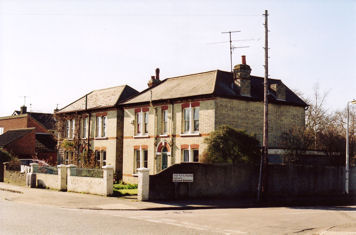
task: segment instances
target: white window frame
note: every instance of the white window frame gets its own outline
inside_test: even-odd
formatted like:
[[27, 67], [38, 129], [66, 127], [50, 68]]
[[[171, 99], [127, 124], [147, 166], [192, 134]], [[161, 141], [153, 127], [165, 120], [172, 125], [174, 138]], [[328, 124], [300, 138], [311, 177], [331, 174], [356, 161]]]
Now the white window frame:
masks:
[[82, 138], [85, 139], [87, 138], [88, 132], [88, 119], [90, 118], [86, 117], [82, 119], [82, 133], [83, 131], [82, 136]]
[[97, 138], [103, 138], [107, 137], [107, 117], [106, 115], [104, 116], [98, 116], [96, 117], [95, 136]]
[[137, 171], [138, 168], [148, 168], [148, 150], [146, 149], [142, 149], [142, 147], [141, 145], [139, 149], [134, 149], [134, 162], [133, 171], [134, 175], [137, 175], [138, 172]]
[[[198, 135], [200, 134], [199, 129], [200, 129], [200, 125], [199, 121], [200, 117], [199, 113], [200, 111], [200, 106], [192, 107], [192, 103], [189, 103], [189, 107], [183, 108], [182, 109], [182, 136], [187, 135]], [[197, 115], [198, 117], [198, 130], [194, 130], [195, 126], [194, 123], [195, 113], [197, 109], [198, 111]], [[189, 122], [189, 128], [190, 129], [186, 130], [186, 120], [185, 118], [186, 112], [188, 112]], [[184, 110], [188, 110], [186, 111]]]
[[101, 134], [102, 136], [100, 137], [106, 137], [107, 135], [107, 116], [102, 116], [102, 127]]
[[150, 110], [143, 112], [141, 108], [141, 111], [135, 113], [136, 126], [135, 127], [135, 133], [134, 137], [148, 137], [149, 121], [149, 111]]
[[[182, 149], [181, 154], [182, 163], [183, 162], [199, 162], [199, 149], [196, 148], [192, 149], [190, 145], [189, 145], [188, 149]], [[194, 161], [194, 151], [198, 151], [198, 161]], [[188, 153], [188, 161], [185, 161], [185, 158], [184, 153]]]
[[162, 124], [161, 128], [162, 126], [161, 134], [163, 135], [167, 135], [168, 131], [168, 110], [166, 109], [164, 110], [162, 110]]
[[[193, 107], [193, 118], [192, 116], [193, 122], [193, 132], [199, 132], [199, 121], [200, 117], [199, 116], [200, 108], [198, 105], [197, 107]], [[197, 131], [196, 128], [196, 122], [195, 122], [196, 120], [198, 124], [197, 127], [198, 125]], [[197, 115], [197, 121], [196, 119], [196, 113]]]
[[149, 134], [148, 133], [149, 116], [149, 112], [148, 111], [146, 112], [142, 112], [143, 114], [143, 132], [141, 132], [145, 135]]
[[0, 127], [0, 134], [1, 136], [4, 132], [4, 127]]
[[[183, 109], [183, 133], [191, 133], [191, 107], [187, 107]], [[186, 125], [187, 123], [188, 127], [186, 129]], [[187, 115], [188, 121], [186, 118]]]
[[71, 125], [71, 120], [66, 120], [66, 138], [68, 138], [69, 139], [71, 135], [70, 133]]
[[74, 139], [75, 131], [75, 119], [72, 119], [71, 122], [71, 139]]

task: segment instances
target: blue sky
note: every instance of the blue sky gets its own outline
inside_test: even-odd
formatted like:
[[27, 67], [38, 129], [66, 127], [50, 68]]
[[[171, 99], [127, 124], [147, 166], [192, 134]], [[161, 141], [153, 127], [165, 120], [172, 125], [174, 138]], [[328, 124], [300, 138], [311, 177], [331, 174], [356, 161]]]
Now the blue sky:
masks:
[[254, 75], [264, 76], [264, 39], [263, 14], [265, 9], [269, 10], [270, 46], [270, 77], [281, 79], [289, 87], [302, 93], [307, 97], [312, 97], [314, 87], [318, 84], [321, 91], [329, 92], [326, 105], [329, 110], [343, 109], [348, 101], [356, 98], [356, 0], [331, 1], [326, 0], [272, 1], [241, 1], [237, 0], [203, 1], [162, 1], [73, 0], [0, 0], [0, 116], [9, 115], [24, 103], [23, 96], [27, 96], [26, 105], [31, 107], [31, 111], [52, 112], [58, 103], [61, 108], [92, 90], [127, 84], [140, 91], [146, 88], [149, 79], [156, 67], [160, 68], [162, 78], [213, 70], [230, 70], [228, 36], [220, 32], [239, 29], [242, 32], [233, 34], [234, 46], [250, 46], [246, 48], [237, 48], [233, 54], [233, 64], [239, 64], [241, 55], [245, 55]]

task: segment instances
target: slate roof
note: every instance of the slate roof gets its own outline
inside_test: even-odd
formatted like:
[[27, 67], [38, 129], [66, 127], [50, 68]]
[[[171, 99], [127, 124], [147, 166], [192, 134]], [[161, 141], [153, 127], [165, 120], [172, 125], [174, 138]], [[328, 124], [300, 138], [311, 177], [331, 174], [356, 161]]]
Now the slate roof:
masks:
[[[114, 107], [119, 103], [133, 96], [138, 94], [139, 92], [127, 85], [122, 85], [124, 86], [119, 86], [103, 89], [93, 91], [89, 93], [70, 104], [59, 110], [57, 113], [66, 113], [70, 112], [97, 109], [105, 108]], [[87, 101], [87, 107], [85, 106]]]
[[56, 123], [54, 119], [53, 114], [45, 113], [36, 113], [30, 112], [32, 113], [26, 113], [36, 120], [42, 124], [46, 129], [51, 130], [55, 129], [55, 123]]
[[[263, 84], [264, 78], [255, 76], [251, 76], [251, 96], [248, 97], [240, 95], [239, 91], [233, 81], [233, 73], [219, 70], [218, 70], [164, 79], [159, 85], [152, 88], [148, 88], [135, 97], [123, 103], [123, 105], [131, 105], [135, 104], [159, 101], [198, 97], [220, 97], [259, 101], [263, 101]], [[277, 100], [273, 91], [269, 90], [269, 102], [274, 103], [281, 103], [305, 107], [308, 105], [292, 91], [286, 86], [286, 101]], [[277, 79], [269, 79], [269, 85], [283, 82]]]
[[9, 130], [4, 133], [5, 134], [0, 135], [0, 147], [3, 147], [26, 135], [27, 134], [31, 133], [35, 128], [23, 128], [25, 129], [21, 129]]

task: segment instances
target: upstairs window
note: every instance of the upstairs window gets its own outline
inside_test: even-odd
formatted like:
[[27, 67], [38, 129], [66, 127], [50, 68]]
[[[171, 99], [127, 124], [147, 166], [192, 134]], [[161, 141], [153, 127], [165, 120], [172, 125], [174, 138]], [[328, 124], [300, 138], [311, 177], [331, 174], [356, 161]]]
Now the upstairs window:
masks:
[[168, 127], [168, 110], [162, 110], [162, 134], [167, 134], [168, 130], [167, 131]]
[[75, 120], [73, 119], [69, 120], [66, 120], [65, 129], [65, 137], [69, 139], [73, 139], [74, 138], [75, 128]]
[[141, 117], [142, 113], [141, 112], [137, 112], [139, 113], [136, 113], [136, 133], [139, 134], [141, 133], [141, 123], [142, 119]]
[[107, 135], [107, 126], [106, 128], [107, 124], [107, 116], [103, 116], [102, 119], [102, 133], [101, 131], [102, 137], [106, 137]]
[[138, 108], [136, 109], [135, 110], [135, 124], [136, 122], [135, 129], [135, 135], [141, 136], [139, 135], [144, 135], [148, 134], [149, 115], [149, 108]]
[[192, 102], [188, 103], [182, 104], [182, 116], [183, 114], [182, 121], [182, 133], [187, 134], [197, 134], [199, 131], [199, 120], [200, 102]]
[[96, 137], [106, 137], [107, 121], [107, 116], [97, 116], [96, 119]]
[[184, 133], [186, 133], [190, 132], [190, 108], [184, 108], [183, 111], [183, 117]]
[[75, 121], [73, 118], [71, 121], [71, 137], [69, 138], [74, 139], [75, 131]]
[[87, 138], [88, 134], [88, 117], [84, 118], [82, 120], [82, 138]]
[[148, 127], [149, 117], [148, 112], [144, 112], [143, 114], [144, 116], [144, 133], [147, 134], [148, 132]]
[[194, 109], [193, 107], [193, 126], [194, 126], [193, 130], [195, 131], [199, 131], [199, 107], [195, 107]]

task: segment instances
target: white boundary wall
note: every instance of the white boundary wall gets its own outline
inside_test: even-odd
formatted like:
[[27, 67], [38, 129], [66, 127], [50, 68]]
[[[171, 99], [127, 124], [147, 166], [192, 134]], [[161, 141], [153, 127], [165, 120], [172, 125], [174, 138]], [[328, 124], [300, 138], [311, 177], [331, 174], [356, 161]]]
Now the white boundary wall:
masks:
[[58, 175], [48, 174], [40, 173], [36, 173], [36, 177], [37, 187], [44, 188], [48, 188], [55, 189], [59, 190], [60, 189], [58, 179], [59, 179]]
[[36, 173], [34, 168], [38, 168], [38, 164], [34, 163], [31, 163], [31, 173], [29, 173], [30, 177], [32, 175], [34, 179], [32, 184], [29, 179], [28, 186], [33, 187], [37, 187], [50, 188], [59, 190], [95, 194], [108, 196], [113, 194], [113, 166], [106, 166], [102, 167], [103, 171], [103, 178], [88, 177], [70, 176], [71, 169], [77, 167], [74, 165], [58, 165], [58, 175], [47, 174], [41, 173]]
[[68, 165], [70, 166], [67, 166], [67, 190], [73, 192], [78, 192], [94, 194], [103, 195], [107, 196], [113, 194], [113, 167], [111, 166], [104, 166], [103, 169], [103, 178], [86, 177], [72, 176], [70, 174], [70, 170], [71, 168], [75, 168], [76, 167], [72, 165]]

